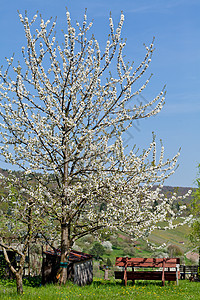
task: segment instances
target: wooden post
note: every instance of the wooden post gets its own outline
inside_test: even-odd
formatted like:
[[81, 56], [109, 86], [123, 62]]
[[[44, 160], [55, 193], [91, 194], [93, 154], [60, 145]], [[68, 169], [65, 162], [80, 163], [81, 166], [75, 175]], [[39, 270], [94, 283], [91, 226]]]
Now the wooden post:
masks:
[[[133, 279], [132, 282], [133, 285], [135, 285], [135, 279]], [[132, 267], [132, 272], [134, 272], [134, 267]]]
[[104, 271], [104, 280], [109, 280], [108, 277], [108, 271], [107, 267]]
[[[168, 267], [168, 271], [170, 272], [170, 267]], [[170, 282], [169, 280], [168, 283]]]
[[125, 265], [124, 276], [124, 284], [126, 287], [127, 283], [127, 269], [128, 257], [126, 257]]
[[186, 266], [184, 264], [183, 269], [183, 278], [185, 281], [186, 275]]
[[165, 284], [165, 275], [164, 277], [165, 273], [164, 275], [165, 269], [165, 264], [166, 260], [164, 257], [163, 261], [163, 265], [162, 278], [162, 286], [166, 285]]
[[177, 287], [179, 283], [178, 280], [178, 276], [179, 268], [179, 264], [177, 264], [176, 267], [176, 283]]

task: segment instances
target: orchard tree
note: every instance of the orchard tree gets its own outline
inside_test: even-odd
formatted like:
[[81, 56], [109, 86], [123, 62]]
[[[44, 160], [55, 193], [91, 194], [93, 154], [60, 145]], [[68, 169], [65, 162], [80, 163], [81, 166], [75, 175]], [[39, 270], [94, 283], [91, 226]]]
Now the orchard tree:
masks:
[[[160, 112], [165, 100], [165, 89], [147, 103], [138, 103], [137, 97], [148, 85], [151, 75], [146, 79], [142, 79], [149, 66], [154, 48], [153, 41], [149, 46], [145, 46], [145, 55], [141, 63], [137, 66], [125, 62], [123, 52], [126, 43], [121, 37], [121, 33], [124, 17], [122, 12], [118, 27], [114, 28], [112, 17], [109, 18], [110, 31], [103, 51], [94, 35], [89, 33], [93, 22], [87, 22], [86, 12], [82, 23], [73, 24], [67, 10], [67, 27], [61, 42], [56, 39], [55, 30], [56, 22], [45, 21], [41, 18], [38, 26], [34, 26], [37, 22], [37, 14], [30, 22], [27, 16], [18, 15], [24, 27], [27, 44], [22, 49], [22, 61], [15, 65], [13, 57], [7, 59], [8, 67], [0, 72], [0, 95], [1, 99], [0, 108], [2, 144], [1, 153], [7, 163], [11, 163], [27, 174], [31, 174], [39, 186], [40, 193], [33, 195], [35, 205], [39, 205], [40, 209], [60, 223], [61, 267], [67, 264], [69, 252], [74, 242], [81, 237], [105, 228], [109, 231], [118, 230], [125, 232], [136, 238], [149, 235], [159, 221], [169, 220], [169, 226], [173, 227], [173, 219], [177, 217], [171, 208], [175, 196], [168, 200], [161, 194], [159, 187], [153, 191], [152, 187], [163, 183], [174, 171], [179, 153], [169, 160], [164, 161], [164, 148], [161, 143], [161, 152], [156, 160], [155, 136], [148, 149], [139, 154], [134, 147], [129, 153], [123, 144], [123, 135], [137, 120], [153, 116]], [[60, 283], [65, 283], [67, 274], [66, 268], [60, 268]], [[152, 210], [155, 199], [159, 204]]]
[[[37, 209], [35, 205], [34, 198], [31, 197], [37, 193], [37, 191], [33, 184], [26, 190], [27, 180], [27, 176], [23, 174], [16, 176], [11, 172], [7, 176], [1, 175], [1, 192], [2, 190], [1, 204], [5, 204], [3, 213], [0, 212], [0, 245], [3, 249], [5, 259], [16, 280], [17, 292], [22, 295], [23, 291], [23, 286], [22, 279], [25, 261], [28, 250], [30, 244], [38, 233], [38, 227], [42, 230], [44, 222], [40, 216], [41, 210]], [[19, 262], [17, 268], [12, 260], [10, 260], [8, 250], [14, 252], [19, 258]]]
[[196, 181], [197, 186], [198, 186], [194, 193], [193, 194], [193, 200], [191, 206], [193, 215], [194, 215], [193, 221], [191, 225], [191, 228], [189, 236], [191, 243], [198, 248], [199, 252], [199, 273], [198, 271], [199, 281], [200, 279], [200, 163], [198, 166], [198, 173]]

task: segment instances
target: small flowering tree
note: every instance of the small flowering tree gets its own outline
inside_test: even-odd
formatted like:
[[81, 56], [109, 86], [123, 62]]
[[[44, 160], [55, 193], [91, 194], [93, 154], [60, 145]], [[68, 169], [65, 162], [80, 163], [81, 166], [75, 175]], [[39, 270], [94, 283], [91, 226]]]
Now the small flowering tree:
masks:
[[[67, 265], [67, 258], [74, 241], [85, 235], [105, 228], [109, 231], [120, 230], [136, 238], [149, 235], [159, 221], [170, 220], [170, 227], [176, 215], [171, 208], [174, 198], [167, 199], [160, 193], [160, 189], [152, 190], [153, 185], [160, 184], [173, 173], [179, 153], [170, 160], [163, 161], [164, 149], [163, 145], [157, 160], [155, 137], [148, 149], [139, 155], [133, 148], [128, 154], [123, 145], [123, 135], [137, 120], [156, 115], [163, 107], [165, 96], [165, 88], [156, 97], [147, 103], [137, 103], [136, 98], [147, 86], [151, 76], [141, 83], [142, 77], [146, 72], [150, 64], [154, 45], [145, 46], [146, 53], [142, 62], [137, 66], [127, 64], [124, 60], [123, 53], [125, 42], [121, 37], [121, 33], [124, 17], [122, 12], [118, 27], [114, 29], [112, 17], [109, 18], [110, 33], [103, 51], [96, 38], [89, 34], [92, 24], [87, 22], [86, 13], [82, 24], [76, 23], [75, 28], [72, 24], [69, 12], [67, 10], [67, 31], [63, 35], [63, 43], [57, 42], [54, 30], [57, 22], [53, 22], [51, 26], [41, 18], [39, 27], [34, 30], [37, 14], [31, 21], [19, 14], [20, 20], [24, 27], [27, 43], [26, 47], [22, 47], [23, 62], [14, 65], [13, 58], [8, 59], [8, 67], [0, 72], [0, 95], [1, 99], [0, 108], [2, 144], [1, 154], [7, 162], [17, 166], [27, 174], [31, 174], [39, 186], [39, 193], [33, 195], [34, 203], [38, 203], [40, 209], [60, 223], [61, 266]], [[66, 281], [66, 268], [61, 267], [59, 272], [61, 284]], [[159, 204], [152, 210], [155, 199]], [[136, 81], [140, 87], [135, 89]]]
[[[3, 249], [5, 259], [16, 280], [17, 290], [19, 294], [23, 294], [23, 287], [22, 278], [26, 256], [28, 252], [28, 247], [38, 233], [38, 226], [41, 231], [44, 223], [43, 220], [40, 216], [40, 212], [35, 205], [34, 199], [30, 196], [36, 192], [37, 192], [35, 187], [29, 185], [29, 189], [26, 189], [27, 181], [27, 177], [23, 173], [19, 178], [19, 174], [16, 178], [11, 172], [8, 176], [4, 176], [1, 173], [1, 190], [5, 190], [1, 199], [1, 205], [3, 202], [7, 209], [4, 209], [4, 213], [0, 213], [0, 245]], [[14, 252], [20, 258], [16, 269], [15, 261], [10, 260], [8, 250]]]

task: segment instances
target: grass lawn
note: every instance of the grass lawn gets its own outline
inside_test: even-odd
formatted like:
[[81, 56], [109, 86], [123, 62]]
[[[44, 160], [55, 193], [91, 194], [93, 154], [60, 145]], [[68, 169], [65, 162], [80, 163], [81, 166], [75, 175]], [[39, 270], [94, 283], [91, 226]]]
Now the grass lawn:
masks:
[[109, 299], [107, 300], [116, 299], [144, 299], [148, 300], [153, 299], [191, 299], [199, 299], [200, 287], [200, 282], [181, 281], [178, 287], [173, 282], [167, 283], [165, 287], [161, 287], [161, 282], [139, 281], [133, 286], [130, 281], [127, 287], [122, 286], [119, 281], [106, 281], [96, 278], [91, 286], [79, 287], [74, 285], [70, 282], [65, 286], [60, 287], [60, 286], [49, 285], [38, 287], [32, 287], [24, 284], [24, 296], [17, 296], [15, 283], [7, 281], [0, 281], [0, 299], [8, 300], [9, 299], [13, 300], [16, 299], [30, 300], [35, 299], [48, 300], [67, 299], [71, 300], [76, 299]]

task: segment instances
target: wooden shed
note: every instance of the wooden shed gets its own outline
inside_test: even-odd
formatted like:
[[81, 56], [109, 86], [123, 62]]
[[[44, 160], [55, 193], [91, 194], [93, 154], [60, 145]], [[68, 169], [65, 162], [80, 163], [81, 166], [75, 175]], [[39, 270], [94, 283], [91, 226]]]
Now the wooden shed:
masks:
[[[73, 250], [72, 249], [69, 256], [69, 260], [67, 268], [67, 279], [80, 286], [86, 285], [87, 284], [91, 284], [93, 280], [93, 268], [92, 255], [91, 255]], [[50, 283], [51, 282], [55, 283], [57, 280], [56, 275], [59, 269], [60, 265], [60, 252], [61, 251], [58, 250], [54, 251], [43, 251], [42, 274], [42, 284]]]

